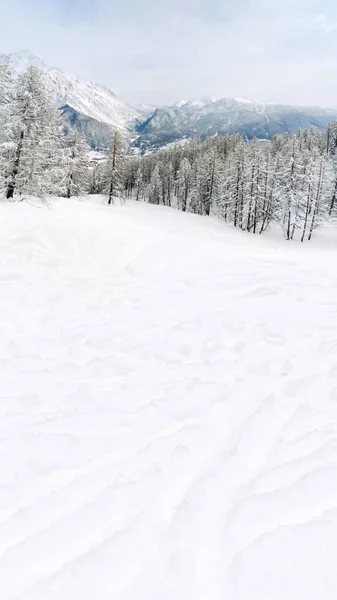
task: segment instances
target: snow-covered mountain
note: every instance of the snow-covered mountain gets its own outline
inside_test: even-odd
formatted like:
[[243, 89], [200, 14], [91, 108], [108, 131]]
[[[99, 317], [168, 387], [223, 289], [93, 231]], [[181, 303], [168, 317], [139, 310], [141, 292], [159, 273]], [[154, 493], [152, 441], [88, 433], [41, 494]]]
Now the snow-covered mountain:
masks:
[[91, 147], [96, 150], [103, 150], [107, 148], [111, 135], [111, 130], [117, 128], [123, 129], [127, 132], [133, 132], [137, 123], [145, 119], [146, 115], [142, 114], [135, 108], [130, 106], [119, 98], [110, 90], [100, 85], [85, 80], [64, 72], [59, 69], [47, 66], [38, 56], [26, 51], [5, 55], [5, 57], [15, 74], [19, 74], [25, 70], [31, 65], [38, 67], [42, 73], [46, 88], [54, 99], [56, 105], [61, 111], [67, 130], [70, 126], [80, 131], [86, 138]]
[[180, 100], [176, 102], [171, 106], [173, 106], [179, 108], [180, 108], [186, 104], [186, 100]]
[[123, 128], [128, 134], [130, 142], [140, 151], [159, 148], [167, 144], [190, 138], [201, 138], [228, 133], [238, 133], [249, 139], [256, 137], [262, 139], [270, 139], [274, 134], [310, 127], [325, 128], [330, 121], [337, 118], [337, 110], [330, 110], [317, 107], [297, 107], [263, 103], [242, 98], [223, 98], [217, 99], [207, 96], [193, 99], [189, 101], [181, 100], [170, 106], [156, 108], [150, 104], [133, 107], [122, 101], [109, 89], [48, 66], [38, 57], [28, 52], [19, 52], [6, 56], [8, 61], [16, 73], [20, 73], [30, 65], [35, 65], [42, 71], [46, 86], [54, 98], [62, 113], [66, 128], [72, 127], [80, 131], [94, 150], [105, 150], [108, 146], [112, 128]]
[[42, 71], [46, 86], [53, 96], [57, 105], [60, 107], [66, 105], [71, 107], [78, 112], [91, 118], [110, 125], [113, 127], [119, 127], [124, 128], [140, 116], [138, 111], [121, 100], [110, 90], [102, 86], [71, 75], [60, 70], [46, 65], [41, 59], [33, 54], [25, 51], [7, 55], [7, 59], [14, 71], [18, 73], [24, 70], [31, 65], [35, 65]]
[[187, 102], [181, 103], [177, 103], [176, 105], [184, 111], [203, 109], [205, 107], [215, 102], [216, 100], [215, 98], [206, 96], [199, 98], [195, 98]]
[[227, 98], [215, 99], [206, 97], [195, 99], [185, 103], [179, 102], [171, 106], [158, 109], [143, 123], [138, 126], [139, 137], [136, 143], [141, 149], [155, 148], [183, 139], [196, 137], [201, 138], [228, 133], [238, 133], [249, 139], [256, 137], [262, 139], [270, 139], [274, 134], [295, 131], [300, 127], [305, 128], [315, 127], [321, 129], [325, 128], [330, 121], [337, 118], [337, 111], [318, 107], [301, 107], [263, 103], [242, 98]]

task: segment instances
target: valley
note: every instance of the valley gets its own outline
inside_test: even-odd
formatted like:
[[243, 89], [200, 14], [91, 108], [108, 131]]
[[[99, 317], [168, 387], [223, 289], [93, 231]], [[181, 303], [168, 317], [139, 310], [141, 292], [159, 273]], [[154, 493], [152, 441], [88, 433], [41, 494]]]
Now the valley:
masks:
[[83, 134], [92, 150], [107, 151], [113, 129], [122, 128], [129, 142], [132, 153], [138, 152], [142, 154], [160, 149], [168, 144], [188, 139], [204, 139], [210, 136], [223, 135], [227, 133], [238, 133], [248, 140], [256, 138], [269, 141], [274, 135], [288, 131], [295, 132], [300, 128], [310, 128], [325, 129], [329, 123], [337, 118], [337, 109], [314, 107], [289, 106], [278, 104], [266, 104], [240, 98], [219, 98], [205, 97], [188, 101], [179, 101], [171, 106], [142, 105], [134, 107], [130, 106], [105, 87], [84, 80], [45, 65], [41, 59], [30, 53], [21, 52], [6, 56], [15, 73], [20, 73], [29, 65], [36, 65], [42, 72], [46, 88], [52, 96], [63, 117], [66, 131], [73, 128]]

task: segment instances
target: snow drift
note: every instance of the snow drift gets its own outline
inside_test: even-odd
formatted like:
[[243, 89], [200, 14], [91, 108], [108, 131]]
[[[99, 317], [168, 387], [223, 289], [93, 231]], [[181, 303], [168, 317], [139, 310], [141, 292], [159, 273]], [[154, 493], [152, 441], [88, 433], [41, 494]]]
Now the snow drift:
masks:
[[247, 236], [224, 227], [221, 223], [159, 207], [131, 203], [122, 208], [61, 199], [48, 207], [23, 204], [0, 204], [0, 369], [1, 373], [0, 470], [0, 599], [4, 600], [224, 600], [335, 600], [337, 593], [335, 558], [337, 551], [337, 280], [335, 247], [319, 238], [310, 247]]

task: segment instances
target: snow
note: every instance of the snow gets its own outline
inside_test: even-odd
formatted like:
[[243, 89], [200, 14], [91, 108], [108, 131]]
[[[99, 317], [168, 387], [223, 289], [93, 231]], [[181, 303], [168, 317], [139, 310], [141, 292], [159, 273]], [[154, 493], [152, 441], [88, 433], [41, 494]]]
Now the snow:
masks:
[[337, 307], [336, 234], [331, 230], [330, 239], [319, 233], [311, 246], [237, 232], [218, 222], [168, 209], [130, 202], [123, 206], [108, 207], [92, 201], [58, 200], [46, 206], [32, 203], [0, 204], [0, 413], [0, 600], [248, 600], [335, 600], [337, 596]]
[[77, 111], [100, 122], [106, 123], [114, 127], [124, 129], [128, 123], [132, 122], [140, 116], [139, 112], [121, 100], [110, 90], [102, 86], [79, 78], [55, 68], [49, 67], [38, 57], [33, 54], [26, 51], [22, 51], [5, 56], [12, 68], [15, 74], [19, 74], [26, 70], [29, 66], [33, 65], [37, 67], [41, 70], [47, 90], [49, 91], [54, 99], [57, 106], [61, 107], [67, 104]]
[[188, 103], [187, 102], [186, 100], [180, 100], [176, 102], [171, 106], [175, 107], [180, 108], [184, 106], [184, 105]]
[[[187, 102], [186, 102], [179, 107], [183, 108], [195, 108], [200, 109], [217, 101], [218, 100], [214, 97], [210, 97], [207, 96], [200, 98], [195, 98]], [[178, 103], [175, 105], [178, 106]]]
[[107, 154], [99, 151], [91, 150], [88, 153], [88, 158], [89, 162], [94, 163], [99, 163], [106, 160], [107, 158]]

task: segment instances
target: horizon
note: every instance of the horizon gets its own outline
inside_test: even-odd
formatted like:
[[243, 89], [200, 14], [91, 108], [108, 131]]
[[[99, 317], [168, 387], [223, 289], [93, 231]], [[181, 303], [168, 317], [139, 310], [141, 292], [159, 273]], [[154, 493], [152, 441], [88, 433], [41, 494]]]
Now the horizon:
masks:
[[148, 104], [159, 106], [171, 106], [184, 97], [186, 101], [206, 95], [222, 98], [244, 98], [267, 104], [275, 104], [332, 108], [337, 107], [337, 83], [334, 78], [337, 67], [337, 7], [329, 0], [285, 0], [281, 6], [274, 0], [241, 0], [237, 2], [218, 0], [187, 0], [182, 7], [177, 0], [162, 2], [160, 7], [154, 0], [145, 0], [141, 11], [135, 0], [125, 0], [123, 6], [112, 0], [13, 0], [10, 4], [0, 4], [0, 32], [2, 40], [2, 51], [6, 54], [19, 52], [22, 47], [41, 58], [46, 64], [109, 88], [131, 105]]
[[209, 104], [217, 102], [217, 101], [227, 99], [244, 102], [248, 104], [261, 104], [267, 106], [280, 106], [306, 109], [317, 108], [334, 111], [337, 110], [337, 102], [336, 106], [328, 105], [318, 105], [310, 104], [304, 105], [276, 102], [264, 102], [259, 99], [253, 98], [247, 98], [231, 96], [210, 97], [203, 95], [197, 98], [181, 99], [176, 100], [171, 104], [155, 104], [152, 102], [148, 102], [132, 103], [125, 99], [113, 89], [97, 81], [80, 77], [77, 73], [72, 73], [66, 69], [62, 69], [55, 65], [48, 64], [39, 56], [27, 49], [19, 49], [19, 50], [6, 54], [0, 52], [0, 56], [13, 56], [26, 55], [39, 60], [48, 68], [58, 70], [70, 76], [87, 81], [99, 87], [106, 88], [130, 106], [134, 108], [140, 107], [152, 107], [154, 110], [162, 108], [182, 108], [184, 105], [197, 100], [202, 100], [207, 98], [210, 100]]

